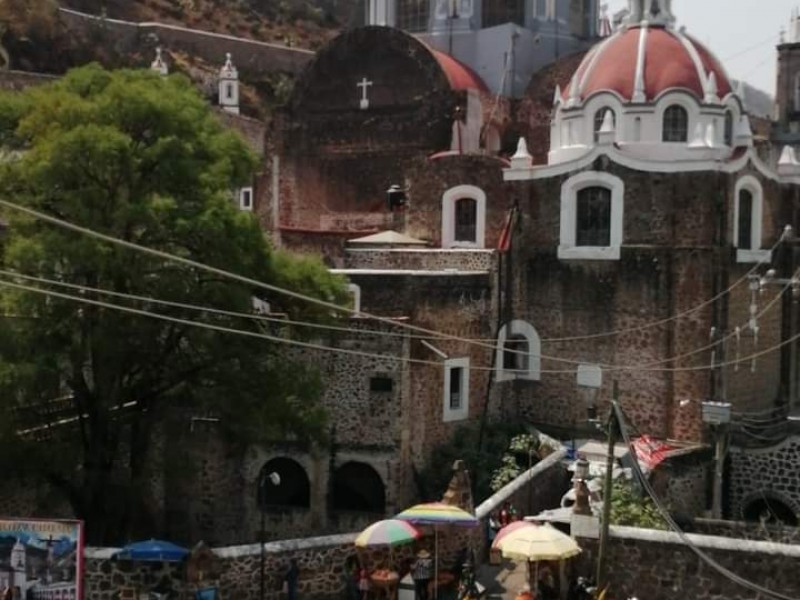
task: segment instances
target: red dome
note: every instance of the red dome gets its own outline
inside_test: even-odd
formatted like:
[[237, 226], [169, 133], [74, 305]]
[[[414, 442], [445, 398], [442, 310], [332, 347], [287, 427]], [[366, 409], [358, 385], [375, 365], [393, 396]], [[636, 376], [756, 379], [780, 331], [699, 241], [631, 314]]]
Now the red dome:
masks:
[[489, 91], [484, 81], [468, 66], [446, 53], [430, 48], [429, 49], [437, 61], [444, 72], [453, 90], [464, 90], [473, 89], [485, 92]]
[[[642, 34], [646, 36], [644, 46], [641, 79], [644, 85], [645, 101], [652, 101], [668, 89], [682, 89], [691, 92], [701, 101], [705, 98], [704, 84], [712, 72], [716, 79], [718, 97], [723, 98], [733, 90], [727, 76], [718, 60], [703, 46], [695, 40], [681, 32], [662, 27], [642, 27], [637, 25], [621, 31], [596, 46], [587, 55], [576, 72], [576, 78], [572, 81], [577, 83], [581, 100], [601, 91], [614, 91], [629, 102], [634, 96]], [[564, 94], [565, 99], [572, 95], [571, 83]]]

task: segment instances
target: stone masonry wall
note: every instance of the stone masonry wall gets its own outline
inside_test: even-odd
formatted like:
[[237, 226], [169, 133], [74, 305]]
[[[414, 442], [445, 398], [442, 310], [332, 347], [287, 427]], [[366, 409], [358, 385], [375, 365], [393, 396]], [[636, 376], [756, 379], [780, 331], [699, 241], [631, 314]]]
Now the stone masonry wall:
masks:
[[[674, 533], [612, 526], [608, 558], [608, 574], [614, 598], [636, 597], [651, 600], [674, 600], [678, 598], [701, 600], [735, 599], [740, 600], [758, 600], [765, 597], [731, 581], [700, 560]], [[719, 564], [741, 577], [793, 598], [800, 598], [800, 571], [796, 566], [800, 556], [799, 546], [689, 534], [689, 539]], [[584, 551], [580, 559], [580, 571], [586, 574], [592, 573], [597, 554], [597, 541], [580, 539], [580, 543]]]
[[800, 522], [800, 444], [800, 436], [792, 436], [776, 446], [760, 449], [745, 449], [733, 448], [730, 453], [728, 474], [729, 478], [729, 493], [730, 517], [737, 519], [742, 518], [746, 509], [751, 503], [766, 500], [779, 502], [795, 513]]
[[[144, 593], [158, 586], [190, 593], [200, 588], [213, 586], [218, 588], [223, 599], [255, 600], [259, 597], [261, 551], [258, 544], [218, 548], [214, 550], [219, 562], [215, 573], [199, 584], [187, 584], [184, 569], [176, 565], [119, 561], [111, 559], [116, 548], [86, 548], [85, 553], [86, 561], [85, 578], [86, 600], [115, 600], [121, 587], [130, 587]], [[309, 600], [342, 598], [349, 564], [358, 560], [371, 569], [390, 564], [390, 556], [387, 548], [356, 549], [353, 543], [357, 532], [326, 537], [317, 537], [270, 542], [264, 545], [266, 600], [282, 600], [281, 587], [282, 578], [291, 558], [297, 559], [300, 569], [299, 594]], [[518, 507], [529, 506], [535, 511], [551, 505], [565, 489], [567, 474], [559, 462], [566, 452], [560, 449], [481, 504], [475, 511], [482, 526], [470, 529], [452, 528], [439, 534], [438, 541], [440, 569], [451, 568], [460, 549], [471, 546], [479, 553], [485, 542], [486, 524], [490, 513], [496, 511], [504, 501], [513, 501]], [[394, 548], [391, 556], [394, 566], [402, 568], [420, 547], [434, 550], [434, 534], [430, 528], [423, 528], [424, 536], [418, 543]]]

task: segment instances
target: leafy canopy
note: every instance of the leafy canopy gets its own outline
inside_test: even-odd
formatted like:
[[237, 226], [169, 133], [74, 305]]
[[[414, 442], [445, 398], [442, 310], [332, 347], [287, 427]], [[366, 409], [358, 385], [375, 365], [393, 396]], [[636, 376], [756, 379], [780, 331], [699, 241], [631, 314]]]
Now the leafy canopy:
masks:
[[[284, 348], [264, 340], [220, 333], [0, 287], [0, 306], [7, 317], [0, 322], [0, 456], [30, 474], [30, 466], [67, 490], [80, 517], [103, 521], [103, 491], [129, 448], [130, 493], [135, 494], [141, 459], [150, 442], [152, 427], [167, 411], [187, 407], [206, 409], [220, 417], [223, 427], [240, 441], [290, 433], [304, 438], [321, 435], [325, 417], [316, 404], [318, 377], [298, 366]], [[74, 70], [54, 84], [17, 93], [0, 94], [0, 194], [3, 198], [116, 237], [344, 305], [345, 287], [317, 261], [272, 251], [252, 214], [236, 211], [230, 192], [251, 179], [257, 161], [239, 136], [222, 128], [210, 109], [187, 80], [179, 76], [161, 77], [149, 71], [108, 71], [94, 65]], [[250, 312], [255, 289], [188, 267], [116, 246], [6, 210], [7, 231], [2, 246], [3, 268], [80, 285], [239, 312]], [[305, 319], [329, 319], [328, 311], [277, 295], [265, 298], [274, 310]], [[260, 332], [250, 319], [204, 315], [151, 305], [144, 308], [165, 314]], [[55, 417], [72, 417], [68, 424], [48, 428], [44, 434], [18, 436], [19, 430], [51, 423]], [[83, 296], [124, 303], [85, 290]]]

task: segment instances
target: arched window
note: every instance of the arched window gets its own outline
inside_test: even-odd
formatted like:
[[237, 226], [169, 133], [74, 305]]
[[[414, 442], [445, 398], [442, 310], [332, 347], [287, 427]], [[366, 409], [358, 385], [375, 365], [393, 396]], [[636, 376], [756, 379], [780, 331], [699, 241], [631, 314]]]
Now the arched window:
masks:
[[[258, 506], [263, 507], [265, 511], [278, 511], [290, 508], [310, 508], [310, 488], [309, 479], [303, 467], [293, 459], [278, 456], [263, 465], [256, 483], [256, 496]], [[269, 475], [274, 472], [280, 477], [280, 484], [274, 485], [271, 481]]]
[[603, 125], [605, 119], [606, 113], [611, 113], [612, 122], [615, 127], [616, 125], [616, 115], [614, 111], [609, 108], [605, 107], [600, 109], [595, 113], [594, 120], [594, 141], [597, 142], [599, 138], [599, 133]]
[[576, 216], [576, 234], [575, 238], [576, 246], [605, 247], [610, 246], [611, 232], [611, 190], [605, 187], [591, 186], [580, 190], [577, 195]]
[[727, 146], [732, 147], [734, 134], [733, 127], [733, 115], [731, 111], [727, 111], [725, 114], [724, 131], [724, 141]]
[[759, 180], [750, 175], [739, 178], [736, 184], [734, 194], [733, 244], [737, 249], [737, 262], [758, 262], [770, 259], [770, 250], [761, 250], [762, 244], [763, 210], [763, 190]]
[[619, 260], [623, 238], [625, 184], [621, 179], [607, 173], [591, 171], [587, 171], [574, 176], [562, 184], [561, 204], [560, 242], [558, 250], [558, 257], [563, 260]]
[[529, 344], [525, 337], [519, 335], [515, 335], [507, 339], [503, 347], [503, 363], [502, 368], [506, 371], [513, 373], [521, 372], [525, 370], [529, 353], [530, 353]]
[[463, 185], [449, 189], [443, 196], [442, 205], [442, 248], [449, 248], [463, 247], [468, 248], [483, 248], [485, 243], [486, 195], [481, 189], [473, 186]]
[[496, 381], [505, 381], [517, 379], [539, 381], [541, 371], [541, 342], [540, 337], [535, 328], [527, 322], [520, 320], [514, 320], [502, 327], [498, 336], [496, 363], [497, 367]]
[[477, 227], [477, 201], [472, 198], [462, 198], [455, 201], [455, 231], [454, 242], [476, 243]]
[[752, 234], [753, 224], [753, 195], [751, 191], [747, 189], [741, 189], [739, 192], [738, 205], [738, 219], [737, 223], [738, 233], [737, 247], [741, 249], [745, 249], [749, 250], [753, 249], [753, 238]]
[[671, 105], [665, 111], [663, 117], [663, 133], [662, 138], [664, 142], [686, 142], [688, 139], [688, 113], [685, 108], [679, 105]]
[[333, 483], [332, 488], [332, 510], [362, 512], [382, 515], [386, 512], [385, 486], [380, 476], [374, 468], [366, 463], [351, 461], [340, 466], [332, 474]]

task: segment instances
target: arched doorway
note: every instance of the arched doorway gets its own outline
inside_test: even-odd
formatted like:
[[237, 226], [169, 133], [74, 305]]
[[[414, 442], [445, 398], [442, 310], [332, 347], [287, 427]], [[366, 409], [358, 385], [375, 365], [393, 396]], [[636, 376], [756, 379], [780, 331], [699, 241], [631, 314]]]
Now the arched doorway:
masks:
[[[295, 460], [285, 457], [277, 457], [267, 461], [262, 467], [256, 485], [256, 497], [258, 506], [263, 506], [266, 512], [290, 509], [307, 509], [310, 505], [310, 482], [304, 468]], [[276, 485], [271, 481], [269, 475], [276, 472], [280, 478], [280, 483]]]
[[350, 461], [337, 468], [333, 475], [332, 497], [332, 508], [336, 511], [355, 511], [379, 514], [384, 514], [386, 509], [385, 486], [379, 474], [369, 465], [365, 463]]
[[745, 505], [742, 514], [745, 521], [754, 522], [761, 522], [771, 525], [783, 525], [793, 527], [798, 527], [799, 522], [797, 513], [786, 503], [769, 495], [761, 495], [761, 497], [755, 498]]

